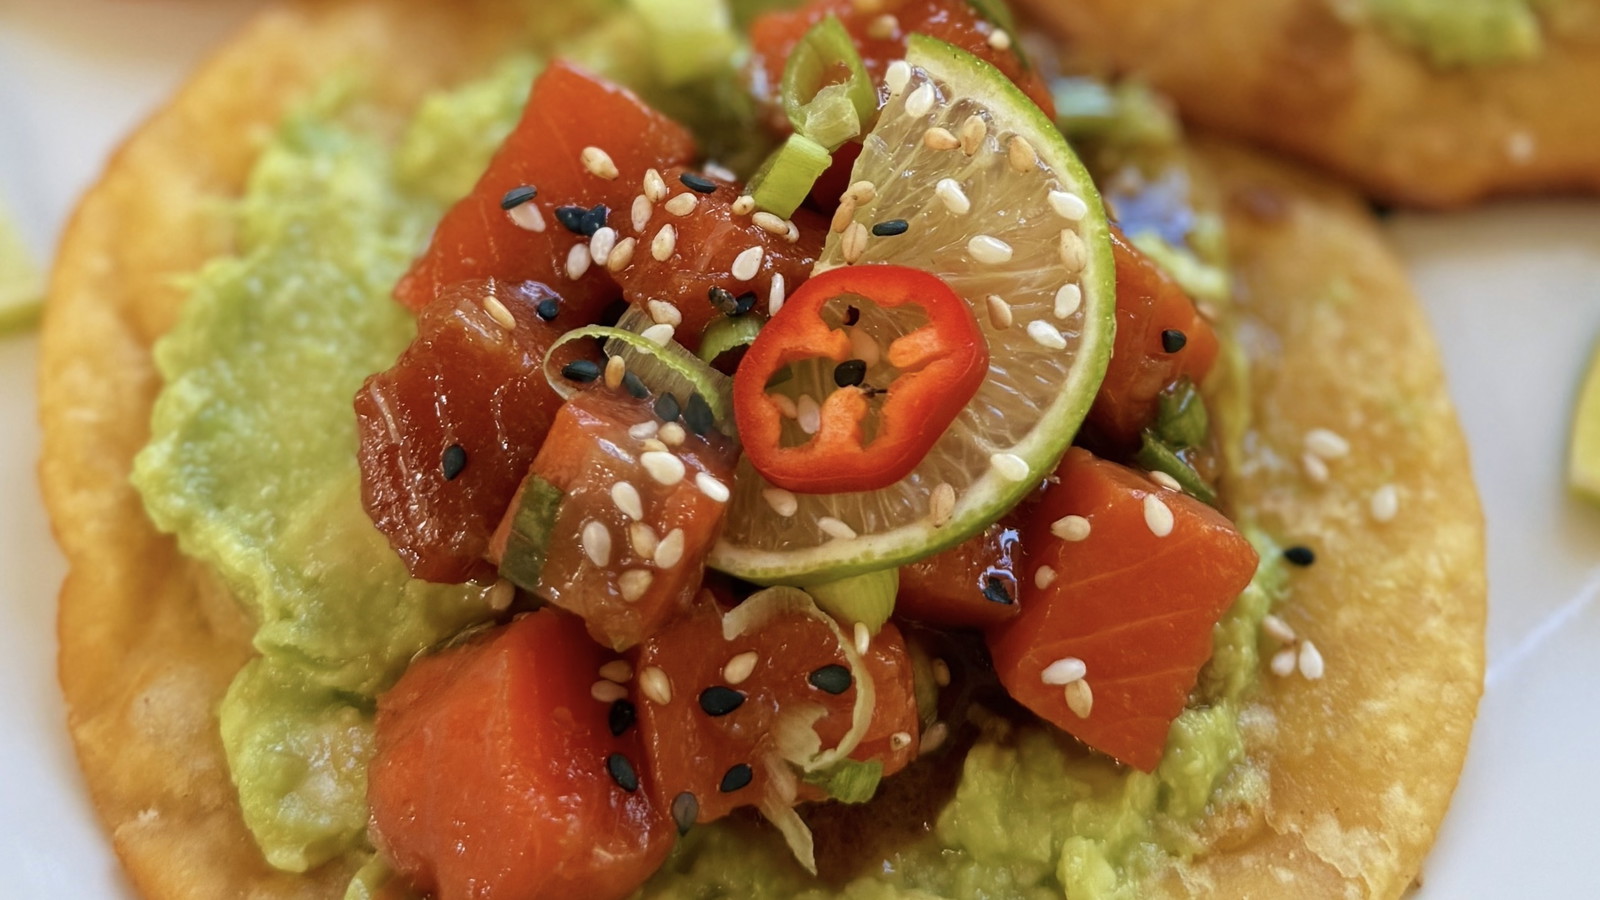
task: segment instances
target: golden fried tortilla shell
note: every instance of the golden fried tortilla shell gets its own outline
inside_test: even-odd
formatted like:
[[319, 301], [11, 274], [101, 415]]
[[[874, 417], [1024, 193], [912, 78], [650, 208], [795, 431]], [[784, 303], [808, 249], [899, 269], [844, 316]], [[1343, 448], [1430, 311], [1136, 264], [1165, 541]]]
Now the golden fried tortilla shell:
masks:
[[1422, 55], [1388, 38], [1373, 25], [1351, 23], [1336, 0], [1019, 0], [1032, 17], [1068, 41], [1072, 67], [1136, 74], [1175, 99], [1185, 117], [1203, 126], [1313, 160], [1353, 180], [1371, 194], [1394, 203], [1454, 208], [1491, 195], [1569, 190], [1600, 191], [1600, 106], [1591, 99], [1600, 79], [1600, 1], [1570, 0], [1546, 13], [1546, 52], [1534, 62], [1465, 68], [1437, 69]]

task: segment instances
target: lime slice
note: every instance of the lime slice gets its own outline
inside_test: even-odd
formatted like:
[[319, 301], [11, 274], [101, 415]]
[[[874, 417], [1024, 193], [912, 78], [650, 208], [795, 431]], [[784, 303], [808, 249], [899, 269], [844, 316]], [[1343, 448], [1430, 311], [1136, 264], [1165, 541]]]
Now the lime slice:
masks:
[[[924, 36], [913, 36], [906, 62], [891, 66], [886, 78], [891, 95], [851, 174], [854, 220], [829, 236], [817, 271], [849, 264], [891, 263], [933, 271], [969, 302], [990, 346], [991, 369], [977, 393], [910, 476], [886, 488], [870, 492], [796, 495], [774, 489], [747, 462], [741, 463], [723, 537], [710, 556], [711, 566], [760, 583], [815, 583], [905, 563], [960, 542], [990, 524], [1047, 476], [1072, 439], [1104, 376], [1114, 330], [1114, 272], [1104, 209], [1085, 169], [1050, 120], [997, 70], [963, 51]], [[831, 366], [795, 367], [795, 377], [771, 388], [806, 402], [832, 391]], [[856, 325], [882, 344], [915, 326], [866, 305]]]
[[1591, 358], [1574, 413], [1568, 464], [1568, 483], [1571, 488], [1592, 500], [1600, 501], [1600, 347]]
[[0, 336], [32, 327], [38, 321], [43, 293], [43, 285], [41, 276], [4, 207], [0, 205]]

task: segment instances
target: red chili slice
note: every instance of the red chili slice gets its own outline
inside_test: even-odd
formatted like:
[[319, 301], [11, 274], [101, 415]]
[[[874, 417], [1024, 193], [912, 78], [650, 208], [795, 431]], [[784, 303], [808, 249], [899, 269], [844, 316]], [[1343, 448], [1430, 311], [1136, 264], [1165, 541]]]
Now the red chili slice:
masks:
[[[988, 349], [968, 304], [936, 275], [890, 264], [838, 268], [810, 279], [763, 329], [740, 365], [734, 384], [735, 417], [750, 463], [771, 482], [792, 491], [811, 493], [868, 491], [888, 486], [912, 471], [976, 392], [988, 368]], [[884, 357], [897, 374], [880, 401], [862, 386], [843, 386], [822, 401], [818, 430], [807, 442], [784, 447], [782, 407], [766, 390], [771, 379], [792, 364], [823, 358], [842, 364], [851, 359], [851, 342], [843, 330], [829, 325], [821, 315], [827, 302], [845, 296], [856, 297], [886, 310], [913, 305], [923, 309], [928, 323], [890, 342]], [[873, 403], [880, 403], [877, 433], [869, 442], [861, 427]]]

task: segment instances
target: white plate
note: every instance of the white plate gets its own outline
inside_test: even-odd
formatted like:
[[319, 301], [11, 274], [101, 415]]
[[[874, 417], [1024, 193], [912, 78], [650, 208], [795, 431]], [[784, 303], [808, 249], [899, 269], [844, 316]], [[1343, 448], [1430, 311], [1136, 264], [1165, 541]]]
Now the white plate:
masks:
[[[1600, 202], [1548, 202], [1507, 205], [1456, 217], [1400, 216], [1390, 226], [1436, 328], [1474, 453], [1477, 478], [1489, 517], [1491, 602], [1488, 685], [1466, 772], [1438, 845], [1425, 866], [1422, 898], [1600, 897], [1600, 867], [1595, 862], [1600, 783], [1593, 770], [1600, 734], [1600, 510], [1568, 499], [1562, 487], [1563, 450], [1572, 395], [1600, 323]], [[50, 3], [0, 0], [0, 189], [40, 258], [45, 258], [77, 194], [89, 184], [120, 137], [160, 102], [201, 54], [260, 0], [56, 0]], [[0, 716], [0, 861], [7, 897], [131, 897], [84, 794], [64, 728], [64, 713], [54, 677], [54, 596], [64, 568], [51, 540], [33, 476], [39, 441], [34, 410], [35, 338], [0, 339]]]

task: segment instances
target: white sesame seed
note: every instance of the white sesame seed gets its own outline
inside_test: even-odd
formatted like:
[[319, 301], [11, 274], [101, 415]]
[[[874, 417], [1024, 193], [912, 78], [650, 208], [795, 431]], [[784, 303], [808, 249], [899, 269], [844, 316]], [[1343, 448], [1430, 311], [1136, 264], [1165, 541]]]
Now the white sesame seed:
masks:
[[646, 303], [646, 308], [651, 319], [654, 323], [671, 325], [675, 328], [682, 324], [682, 314], [675, 305], [658, 299], [651, 299]]
[[853, 222], [857, 204], [855, 200], [847, 195], [842, 198], [830, 221], [830, 230], [834, 233], [843, 233]]
[[658, 432], [660, 423], [654, 420], [651, 420], [636, 424], [630, 427], [629, 432], [630, 436], [638, 440], [642, 440], [654, 437]]
[[953, 486], [942, 481], [932, 491], [930, 497], [930, 517], [932, 524], [936, 527], [941, 527], [949, 522], [953, 515], [956, 499], [956, 494]]
[[765, 211], [757, 211], [752, 216], [752, 221], [756, 226], [769, 233], [780, 235], [788, 234], [788, 223], [783, 219], [772, 213]]
[[610, 563], [612, 540], [609, 530], [603, 522], [592, 520], [585, 524], [581, 532], [581, 542], [586, 555], [595, 566], [603, 568]]
[[830, 516], [823, 516], [818, 518], [817, 525], [824, 533], [833, 538], [841, 540], [854, 540], [858, 534], [849, 525], [838, 519]]
[[739, 281], [751, 281], [759, 274], [764, 254], [764, 250], [760, 245], [750, 247], [738, 254], [732, 264], [730, 272], [733, 278]]
[[742, 683], [750, 677], [759, 660], [759, 654], [755, 651], [745, 651], [734, 656], [726, 663], [722, 670], [723, 680], [730, 685], [737, 685]]
[[730, 489], [721, 481], [707, 472], [701, 471], [695, 476], [695, 483], [698, 489], [707, 497], [717, 503], [726, 503], [731, 495]]
[[1082, 271], [1087, 264], [1088, 258], [1088, 250], [1082, 238], [1074, 231], [1070, 229], [1063, 229], [1059, 236], [1058, 248], [1060, 259], [1069, 272], [1076, 273]]
[[786, 298], [786, 282], [782, 273], [774, 273], [771, 279], [768, 302], [769, 308], [769, 316], [774, 316], [781, 310]]
[[946, 128], [936, 126], [928, 128], [924, 133], [922, 142], [925, 147], [931, 150], [940, 151], [954, 150], [961, 146], [960, 140]]
[[1068, 283], [1058, 289], [1055, 295], [1053, 312], [1057, 319], [1066, 319], [1073, 315], [1081, 306], [1082, 294], [1081, 289], [1078, 284]]
[[618, 684], [626, 684], [633, 676], [633, 667], [626, 659], [615, 659], [599, 667], [599, 673], [602, 678]]
[[1063, 218], [1074, 222], [1082, 220], [1088, 213], [1088, 205], [1082, 198], [1071, 192], [1054, 190], [1049, 192], [1048, 198], [1049, 204], [1054, 211]]
[[641, 569], [630, 569], [622, 573], [618, 578], [618, 586], [624, 601], [632, 603], [640, 599], [649, 589], [653, 581], [654, 575], [649, 570]]
[[736, 173], [727, 167], [715, 161], [707, 161], [701, 169], [706, 176], [715, 180], [732, 183], [739, 181]]
[[590, 240], [589, 247], [590, 256], [595, 264], [603, 266], [607, 265], [609, 257], [615, 246], [617, 239], [617, 232], [612, 228], [608, 226], [597, 230]]
[[698, 197], [694, 192], [685, 191], [673, 197], [664, 203], [663, 207], [669, 214], [680, 217], [687, 216], [695, 210], [700, 202]]
[[961, 124], [959, 131], [960, 146], [966, 156], [973, 156], [980, 149], [988, 133], [988, 123], [981, 115], [972, 114]]
[[888, 88], [890, 97], [897, 97], [904, 91], [908, 84], [912, 74], [909, 64], [904, 60], [895, 60], [888, 65], [885, 74], [885, 84]]
[[668, 448], [667, 444], [660, 440], [652, 437], [641, 442], [641, 449], [646, 452], [666, 452]]
[[683, 426], [676, 422], [669, 422], [662, 425], [659, 434], [659, 439], [669, 447], [681, 446], [687, 439], [687, 433]]
[[533, 202], [525, 202], [508, 211], [508, 215], [513, 223], [521, 229], [537, 233], [543, 233], [546, 229], [546, 221], [538, 205]]
[[891, 14], [884, 14], [878, 16], [871, 21], [866, 29], [868, 37], [878, 40], [888, 40], [893, 38], [899, 29], [899, 23], [897, 17]]
[[1371, 516], [1376, 522], [1385, 523], [1392, 521], [1399, 512], [1399, 497], [1398, 490], [1393, 484], [1386, 484], [1372, 493], [1369, 503]]
[[608, 255], [606, 262], [607, 269], [612, 272], [619, 272], [631, 262], [637, 243], [635, 239], [630, 236], [617, 242], [615, 246]]
[[926, 755], [937, 751], [945, 742], [948, 737], [949, 729], [945, 722], [936, 722], [924, 732], [919, 747], [919, 755]]
[[1332, 460], [1344, 457], [1350, 452], [1350, 445], [1344, 437], [1329, 429], [1323, 428], [1315, 428], [1306, 433], [1304, 439], [1305, 448], [1311, 453], [1325, 460]]
[[1010, 245], [992, 236], [981, 234], [970, 239], [967, 244], [968, 253], [979, 263], [996, 265], [1008, 262], [1012, 259], [1013, 251]]
[[762, 490], [762, 497], [778, 516], [787, 517], [793, 516], [798, 511], [798, 501], [795, 495], [791, 492], [781, 488], [772, 487]]
[[909, 732], [901, 731], [891, 734], [890, 739], [890, 747], [892, 752], [899, 752], [909, 747], [913, 738]]
[[653, 479], [662, 485], [671, 486], [681, 482], [687, 473], [682, 459], [670, 453], [659, 451], [648, 451], [640, 455], [640, 462]]
[[641, 496], [638, 491], [630, 482], [621, 481], [612, 485], [610, 495], [614, 503], [623, 514], [634, 520], [643, 519], [644, 513]]
[[514, 317], [507, 307], [496, 297], [490, 296], [484, 300], [483, 304], [486, 311], [495, 322], [506, 330], [515, 330], [517, 323]]
[[871, 633], [865, 623], [857, 621], [853, 627], [853, 636], [854, 648], [859, 655], [866, 655], [871, 649]]
[[1057, 579], [1057, 573], [1053, 567], [1046, 565], [1042, 565], [1035, 571], [1034, 582], [1036, 587], [1042, 590], [1048, 588]]
[[659, 540], [653, 528], [642, 522], [635, 522], [629, 526], [628, 534], [631, 548], [636, 556], [643, 558], [653, 558], [655, 549]]
[[641, 332], [640, 336], [660, 346], [665, 346], [672, 340], [676, 329], [671, 325], [662, 323], [647, 327]]
[[752, 195], [744, 194], [736, 198], [731, 205], [731, 211], [736, 215], [751, 215], [756, 209], [756, 203]]
[[777, 407], [781, 415], [789, 419], [797, 419], [799, 414], [797, 405], [794, 399], [782, 394], [769, 394], [768, 397], [775, 407]]
[[987, 310], [991, 324], [996, 330], [1003, 330], [1009, 328], [1013, 323], [1014, 319], [1011, 307], [1005, 300], [997, 295], [991, 294], [986, 297]]
[[648, 225], [654, 209], [652, 201], [643, 193], [634, 198], [631, 208], [631, 224], [636, 232], [643, 232]]
[[864, 328], [858, 327], [848, 328], [848, 334], [852, 350], [852, 356], [863, 361], [869, 368], [878, 364], [881, 359], [882, 350], [880, 345]]
[[1091, 534], [1091, 522], [1086, 518], [1079, 515], [1067, 515], [1053, 522], [1050, 527], [1053, 535], [1065, 541], [1076, 542], [1084, 540]]
[[1086, 665], [1083, 660], [1076, 657], [1067, 656], [1056, 660], [1044, 668], [1041, 673], [1041, 679], [1044, 684], [1055, 686], [1063, 686], [1082, 679], [1087, 675]]
[[1298, 667], [1301, 675], [1308, 680], [1318, 680], [1323, 677], [1325, 668], [1324, 660], [1319, 650], [1310, 640], [1301, 642], [1298, 657]]
[[934, 89], [931, 83], [924, 82], [915, 89], [906, 100], [905, 110], [908, 115], [914, 118], [921, 118], [927, 116], [931, 111], [936, 100]]
[[681, 528], [675, 528], [659, 541], [653, 555], [653, 560], [658, 567], [664, 570], [672, 569], [682, 560], [686, 547], [686, 534]]
[[578, 243], [571, 247], [566, 260], [565, 273], [570, 280], [579, 280], [586, 274], [592, 264], [592, 259], [588, 245], [584, 243]]
[[1068, 345], [1064, 336], [1055, 326], [1043, 319], [1036, 319], [1027, 323], [1026, 330], [1028, 335], [1034, 342], [1047, 349], [1058, 350], [1065, 349]]
[[935, 683], [938, 687], [947, 687], [951, 682], [951, 672], [948, 664], [943, 658], [936, 658], [931, 662], [931, 667]]
[[1145, 521], [1150, 531], [1157, 537], [1166, 537], [1172, 532], [1175, 523], [1172, 511], [1158, 496], [1152, 493], [1145, 496], [1143, 503]]
[[1034, 170], [1038, 164], [1038, 158], [1037, 153], [1030, 142], [1020, 135], [1014, 135], [1007, 141], [1007, 158], [1011, 168], [1016, 172], [1025, 173]]
[[987, 44], [992, 48], [998, 51], [1003, 51], [1007, 50], [1011, 47], [1012, 43], [1010, 35], [1006, 30], [997, 28], [987, 37]]
[[676, 248], [677, 233], [675, 227], [669, 223], [662, 226], [653, 238], [651, 245], [651, 251], [653, 258], [663, 263], [672, 256]]
[[802, 394], [796, 404], [798, 423], [803, 432], [809, 435], [815, 434], [820, 429], [820, 408], [816, 400], [808, 394]]
[[608, 388], [615, 389], [619, 387], [626, 374], [627, 368], [626, 362], [622, 356], [610, 356], [607, 361], [604, 371], [604, 383]]
[[591, 697], [598, 702], [610, 704], [627, 697], [628, 691], [626, 687], [613, 681], [603, 679], [595, 682], [591, 687]]
[[1319, 484], [1327, 482], [1330, 477], [1330, 470], [1321, 457], [1308, 451], [1301, 458], [1302, 467], [1308, 479], [1313, 482]]
[[844, 232], [841, 243], [841, 248], [845, 261], [849, 264], [854, 264], [860, 259], [866, 248], [869, 238], [868, 228], [860, 222], [852, 222]]
[[1279, 677], [1288, 677], [1295, 671], [1297, 662], [1297, 650], [1291, 646], [1278, 651], [1272, 657], [1269, 664], [1270, 670]]
[[673, 695], [670, 679], [662, 669], [656, 666], [648, 666], [640, 673], [639, 680], [641, 690], [645, 697], [658, 705], [666, 705], [670, 703]]
[[858, 206], [864, 206], [872, 203], [877, 198], [877, 188], [873, 181], [863, 179], [852, 183], [847, 189], [844, 196], [848, 197]]
[[1088, 681], [1080, 679], [1067, 684], [1064, 689], [1064, 696], [1070, 711], [1079, 718], [1087, 719], [1091, 714], [1093, 705], [1093, 693]]
[[948, 211], [955, 215], [964, 215], [971, 210], [971, 202], [957, 181], [951, 178], [945, 178], [936, 183], [935, 194]]
[[516, 589], [514, 583], [502, 578], [496, 581], [489, 591], [486, 598], [489, 608], [497, 612], [507, 610], [515, 598]]
[[1182, 491], [1182, 486], [1173, 476], [1166, 472], [1157, 470], [1149, 473], [1150, 479], [1158, 485], [1169, 490], [1178, 491]]
[[1011, 453], [995, 453], [990, 455], [990, 464], [1003, 479], [1013, 482], [1019, 482], [1029, 478], [1030, 468], [1027, 462], [1019, 456]]
[[670, 189], [659, 170], [655, 168], [649, 168], [645, 174], [642, 184], [643, 193], [653, 204], [666, 199], [670, 193]]
[[580, 152], [580, 160], [583, 166], [589, 173], [606, 180], [612, 180], [617, 178], [619, 174], [617, 167], [608, 153], [600, 148], [593, 146], [587, 146]]
[[1263, 632], [1278, 642], [1286, 644], [1296, 641], [1296, 634], [1290, 625], [1281, 618], [1274, 614], [1267, 614], [1262, 621]]

